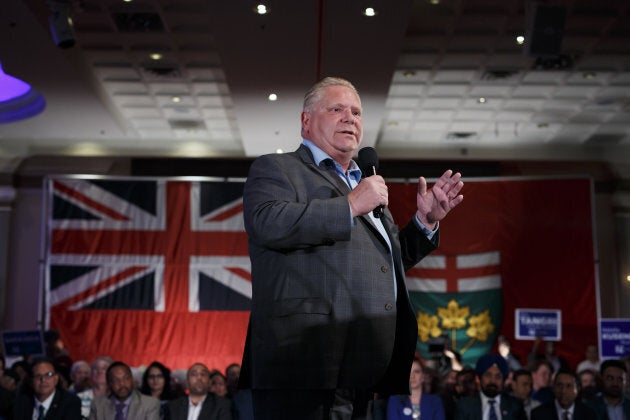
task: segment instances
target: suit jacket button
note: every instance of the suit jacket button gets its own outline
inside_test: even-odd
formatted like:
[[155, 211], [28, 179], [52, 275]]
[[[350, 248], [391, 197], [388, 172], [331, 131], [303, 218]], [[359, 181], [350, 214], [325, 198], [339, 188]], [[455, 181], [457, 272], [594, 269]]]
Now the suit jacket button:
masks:
[[393, 304], [389, 302], [385, 304], [385, 310], [389, 311], [393, 309]]
[[383, 273], [386, 273], [388, 271], [388, 267], [386, 266], [381, 266], [381, 268], [380, 268]]

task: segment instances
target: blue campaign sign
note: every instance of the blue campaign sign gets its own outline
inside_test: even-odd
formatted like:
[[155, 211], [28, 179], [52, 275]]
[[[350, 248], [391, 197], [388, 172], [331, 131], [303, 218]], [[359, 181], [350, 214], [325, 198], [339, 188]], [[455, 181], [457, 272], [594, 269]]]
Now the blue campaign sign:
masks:
[[600, 319], [600, 340], [601, 358], [618, 358], [628, 356], [630, 356], [630, 319]]
[[33, 356], [44, 356], [44, 349], [42, 337], [42, 332], [39, 330], [30, 330], [28, 331], [6, 331], [2, 332], [2, 342], [4, 350], [4, 355], [7, 357], [20, 357], [26, 354]]
[[562, 337], [562, 323], [560, 310], [542, 309], [526, 309], [520, 308], [515, 310], [515, 335], [516, 339], [532, 340], [537, 337], [541, 337], [549, 341], [560, 341]]

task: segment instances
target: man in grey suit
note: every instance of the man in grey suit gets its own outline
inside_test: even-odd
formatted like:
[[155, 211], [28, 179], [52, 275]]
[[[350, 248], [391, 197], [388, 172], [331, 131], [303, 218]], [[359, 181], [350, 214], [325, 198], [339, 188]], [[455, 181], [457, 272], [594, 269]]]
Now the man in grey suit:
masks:
[[131, 369], [122, 362], [118, 361], [113, 363], [108, 367], [106, 375], [107, 381], [110, 391], [110, 395], [97, 397], [92, 401], [90, 413], [90, 420], [159, 420], [160, 416], [160, 402], [156, 399], [142, 394], [134, 387]]
[[166, 416], [166, 420], [232, 420], [232, 410], [230, 401], [225, 398], [216, 395], [210, 392], [210, 373], [208, 368], [203, 364], [199, 363], [195, 363], [188, 369], [187, 376], [188, 396], [184, 396], [168, 402]]
[[425, 178], [420, 178], [416, 202], [417, 210], [409, 223], [399, 231], [386, 207], [382, 218], [374, 217], [374, 208], [388, 205], [388, 189], [383, 178], [377, 175], [364, 178], [353, 158], [362, 139], [362, 110], [360, 98], [354, 86], [344, 79], [324, 78], [307, 92], [301, 117], [303, 142], [296, 152], [262, 156], [252, 164], [244, 192], [244, 218], [249, 240], [249, 251], [252, 267], [252, 308], [241, 372], [240, 388], [252, 388], [255, 419], [299, 419], [362, 418], [375, 394], [409, 394], [409, 374], [417, 340], [417, 325], [404, 282], [404, 272], [437, 247], [439, 237], [438, 222], [463, 200], [461, 175], [447, 170], [429, 190]]

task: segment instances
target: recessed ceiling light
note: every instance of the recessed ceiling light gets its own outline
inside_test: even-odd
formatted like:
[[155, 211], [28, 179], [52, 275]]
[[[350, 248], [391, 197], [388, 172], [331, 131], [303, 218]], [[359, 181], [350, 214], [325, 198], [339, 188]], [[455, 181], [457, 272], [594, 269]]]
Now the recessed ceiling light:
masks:
[[171, 99], [172, 102], [175, 103], [179, 103], [181, 102], [181, 98], [178, 96], [173, 96]]
[[596, 77], [596, 73], [594, 72], [587, 72], [583, 73], [583, 78], [586, 79], [592, 79]]
[[630, 282], [630, 276], [629, 274], [626, 278], [626, 281]]
[[254, 10], [257, 14], [262, 15], [269, 13], [270, 10], [269, 9], [266, 5], [261, 3], [261, 4], [256, 5], [254, 8]]
[[375, 9], [371, 7], [367, 7], [366, 9], [365, 7], [364, 14], [365, 16], [372, 17], [376, 15], [376, 13]]
[[412, 70], [407, 70], [403, 72], [403, 76], [407, 78], [415, 76], [416, 72]]
[[439, 4], [440, 2], [440, 0], [428, 0], [429, 3], [435, 5]]
[[132, 0], [123, 0], [123, 2], [127, 2], [128, 3], [134, 1]]
[[271, 93], [270, 95], [269, 93], [268, 100], [271, 101], [275, 101], [279, 98], [278, 97], [275, 93]]
[[484, 97], [479, 97], [477, 100], [478, 103], [483, 104], [487, 102], [487, 99]]
[[283, 149], [279, 148], [277, 150], [276, 148], [276, 153], [279, 154], [285, 153], [283, 151]]
[[159, 60], [163, 58], [163, 55], [160, 53], [151, 53], [150, 56], [151, 59], [154, 60]]
[[523, 45], [525, 40], [525, 37], [521, 35], [517, 35], [519, 36], [516, 36], [516, 41], [518, 45]]

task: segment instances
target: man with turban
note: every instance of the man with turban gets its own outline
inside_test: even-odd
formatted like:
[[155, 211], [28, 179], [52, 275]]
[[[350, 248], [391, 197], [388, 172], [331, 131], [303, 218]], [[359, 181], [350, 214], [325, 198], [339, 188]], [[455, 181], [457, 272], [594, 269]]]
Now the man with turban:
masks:
[[488, 354], [479, 358], [475, 368], [480, 384], [480, 392], [473, 396], [461, 399], [457, 403], [455, 419], [460, 420], [525, 420], [526, 416], [521, 401], [503, 392], [503, 384], [508, 375], [509, 371], [508, 365], [503, 357], [497, 354]]

